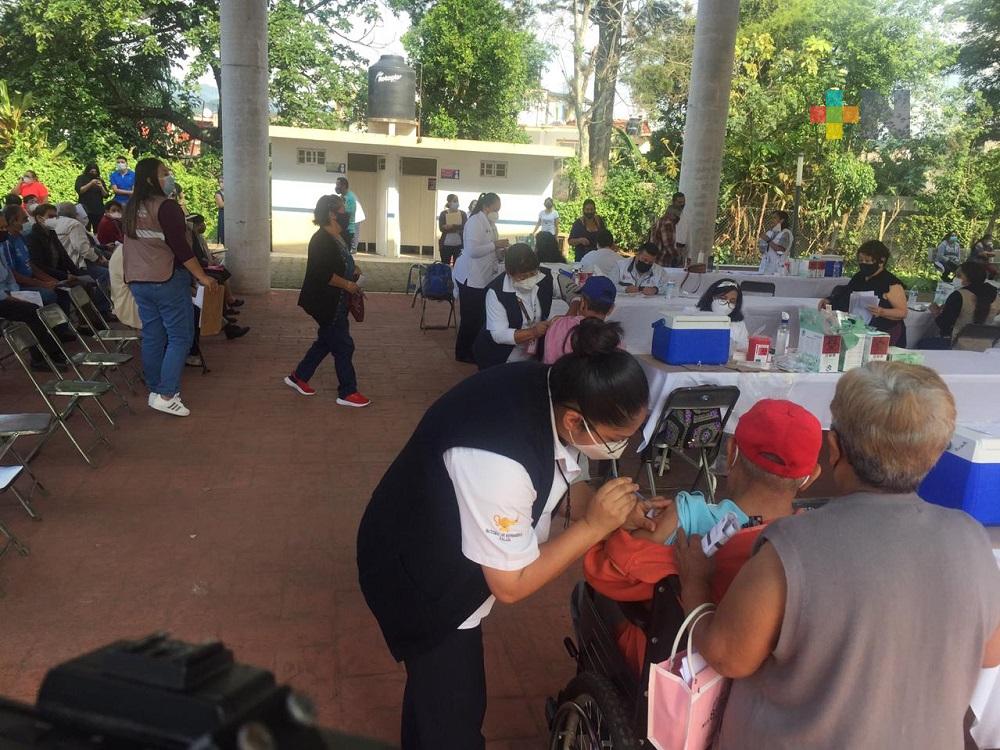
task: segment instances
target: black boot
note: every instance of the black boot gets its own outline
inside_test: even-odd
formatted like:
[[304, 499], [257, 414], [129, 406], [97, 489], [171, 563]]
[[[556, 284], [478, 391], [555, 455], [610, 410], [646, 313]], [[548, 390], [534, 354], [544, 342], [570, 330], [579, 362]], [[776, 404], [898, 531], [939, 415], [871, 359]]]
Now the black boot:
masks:
[[245, 335], [250, 331], [250, 327], [242, 327], [234, 323], [229, 323], [223, 328], [226, 338], [229, 340], [237, 339]]

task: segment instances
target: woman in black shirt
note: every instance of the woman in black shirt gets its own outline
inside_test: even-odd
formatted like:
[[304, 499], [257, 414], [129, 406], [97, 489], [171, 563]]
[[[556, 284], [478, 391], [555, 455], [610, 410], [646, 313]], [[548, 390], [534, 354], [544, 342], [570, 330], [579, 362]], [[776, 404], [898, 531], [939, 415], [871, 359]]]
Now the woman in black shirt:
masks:
[[360, 293], [353, 259], [349, 253], [338, 217], [346, 215], [344, 199], [338, 195], [325, 195], [320, 198], [314, 210], [314, 223], [319, 227], [309, 242], [307, 267], [298, 303], [319, 325], [317, 338], [296, 368], [284, 380], [285, 384], [303, 395], [311, 396], [317, 392], [307, 382], [328, 353], [334, 360], [339, 385], [337, 404], [352, 407], [367, 407], [371, 402], [358, 391], [356, 374], [353, 365], [354, 344], [349, 328], [347, 296]]
[[880, 241], [872, 240], [863, 244], [857, 251], [859, 270], [847, 284], [834, 289], [829, 298], [820, 300], [820, 310], [829, 306], [836, 310], [845, 312], [849, 310], [851, 294], [855, 292], [873, 292], [879, 300], [878, 305], [868, 307], [872, 314], [871, 327], [889, 334], [891, 346], [906, 347], [906, 332], [904, 320], [908, 312], [905, 287], [900, 279], [886, 269], [890, 254], [889, 249]]
[[105, 212], [104, 204], [109, 192], [107, 186], [100, 174], [97, 163], [90, 163], [85, 168], [83, 172], [76, 180], [75, 189], [79, 197], [79, 202], [83, 207], [88, 217], [88, 226], [92, 232], [96, 232], [99, 224]]
[[583, 202], [582, 209], [583, 215], [575, 221], [571, 228], [567, 243], [574, 248], [574, 261], [580, 261], [590, 251], [598, 248], [597, 233], [606, 228], [604, 218], [596, 214], [596, 204], [592, 199], [588, 199]]

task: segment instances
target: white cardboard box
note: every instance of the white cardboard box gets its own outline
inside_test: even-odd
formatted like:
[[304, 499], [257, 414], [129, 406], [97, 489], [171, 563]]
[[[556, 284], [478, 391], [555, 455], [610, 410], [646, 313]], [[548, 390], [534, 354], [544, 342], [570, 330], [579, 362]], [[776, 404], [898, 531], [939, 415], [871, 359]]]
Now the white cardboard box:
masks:
[[837, 373], [840, 363], [840, 353], [842, 345], [842, 337], [837, 334], [823, 334], [804, 329], [800, 331], [799, 346], [799, 353], [804, 354], [815, 360], [817, 368], [813, 371], [824, 373]]
[[888, 360], [890, 335], [888, 333], [878, 332], [868, 332], [865, 337], [865, 345], [864, 350], [863, 363]]

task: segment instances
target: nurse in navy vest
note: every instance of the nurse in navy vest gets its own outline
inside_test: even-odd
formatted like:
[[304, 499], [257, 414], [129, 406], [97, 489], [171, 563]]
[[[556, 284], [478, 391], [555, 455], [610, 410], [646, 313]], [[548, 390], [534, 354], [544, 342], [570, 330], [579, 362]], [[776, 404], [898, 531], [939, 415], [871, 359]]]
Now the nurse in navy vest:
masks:
[[553, 298], [553, 281], [549, 269], [541, 269], [537, 255], [527, 244], [517, 243], [507, 250], [504, 262], [505, 272], [491, 281], [486, 287], [485, 306], [485, 326], [479, 333], [474, 345], [474, 357], [480, 371], [504, 363], [538, 358], [541, 340], [546, 332]]
[[481, 623], [498, 600], [508, 605], [523, 599], [560, 575], [595, 543], [620, 527], [650, 526], [644, 512], [667, 502], [638, 503], [635, 484], [628, 478], [610, 480], [592, 495], [582, 518], [548, 541], [552, 514], [579, 472], [580, 454], [598, 461], [619, 457], [648, 414], [648, 385], [643, 370], [631, 355], [619, 349], [620, 326], [586, 318], [574, 332], [573, 350], [550, 367], [532, 360], [496, 367], [464, 380], [432, 405], [374, 492], [361, 523], [357, 545], [360, 586], [394, 657], [405, 663], [407, 678], [402, 711], [402, 746], [404, 750], [481, 750], [486, 745], [481, 730], [486, 704]]

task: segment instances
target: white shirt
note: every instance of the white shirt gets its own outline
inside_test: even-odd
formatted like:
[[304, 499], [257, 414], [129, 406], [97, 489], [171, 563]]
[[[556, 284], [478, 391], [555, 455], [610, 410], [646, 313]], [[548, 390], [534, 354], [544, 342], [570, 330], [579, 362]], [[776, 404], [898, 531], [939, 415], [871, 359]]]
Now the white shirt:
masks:
[[656, 287], [659, 294], [665, 294], [667, 285], [669, 279], [666, 269], [654, 263], [649, 271], [642, 273], [634, 268], [634, 259], [624, 259], [619, 262], [618, 269], [621, 286]]
[[601, 275], [608, 277], [617, 286], [619, 279], [619, 264], [622, 259], [618, 253], [608, 248], [598, 248], [585, 254], [581, 261], [581, 270], [587, 272], [599, 271]]
[[[556, 431], [554, 415], [550, 405], [555, 461], [551, 490], [536, 527], [531, 527], [531, 511], [537, 495], [525, 468], [511, 459], [488, 451], [459, 447], [444, 452], [443, 459], [456, 493], [462, 530], [462, 551], [466, 558], [480, 565], [504, 571], [516, 571], [525, 568], [539, 557], [539, 545], [547, 541], [551, 526], [551, 513], [568, 488], [581, 473], [578, 450], [562, 445]], [[492, 609], [496, 597], [491, 595], [458, 629], [475, 628]]]
[[[768, 231], [760, 242], [762, 257], [758, 273], [770, 275], [785, 275], [786, 271], [784, 264], [793, 243], [793, 236], [789, 229], [781, 229], [779, 224]], [[771, 247], [771, 243], [781, 246], [785, 251], [780, 253]]]
[[96, 252], [90, 244], [85, 228], [76, 218], [58, 216], [51, 222], [45, 222], [47, 226], [55, 231], [60, 241], [66, 250], [73, 263], [79, 267], [85, 268], [85, 260], [97, 261], [98, 257]]
[[539, 213], [538, 220], [540, 224], [539, 231], [545, 231], [557, 236], [558, 231], [558, 226], [559, 212], [553, 209], [552, 211], [543, 211]]
[[498, 239], [497, 229], [483, 211], [469, 217], [465, 225], [463, 236], [463, 251], [456, 262], [453, 272], [454, 281], [479, 289], [485, 288], [500, 272], [498, 255], [494, 244]]
[[744, 321], [731, 321], [730, 340], [730, 353], [731, 359], [736, 352], [741, 352], [745, 353], [748, 349], [749, 343], [749, 339], [748, 330]]
[[[528, 344], [517, 345], [514, 337], [517, 329], [511, 328], [507, 313], [494, 290], [490, 289], [486, 294], [486, 327], [495, 343], [502, 345], [513, 345], [514, 347], [507, 361], [511, 362], [529, 359], [533, 357], [534, 352], [529, 350]], [[522, 330], [531, 327], [541, 319], [541, 307], [538, 297], [538, 289], [537, 285], [528, 293], [515, 289], [510, 276], [504, 275], [503, 291], [515, 294], [522, 308]]]

